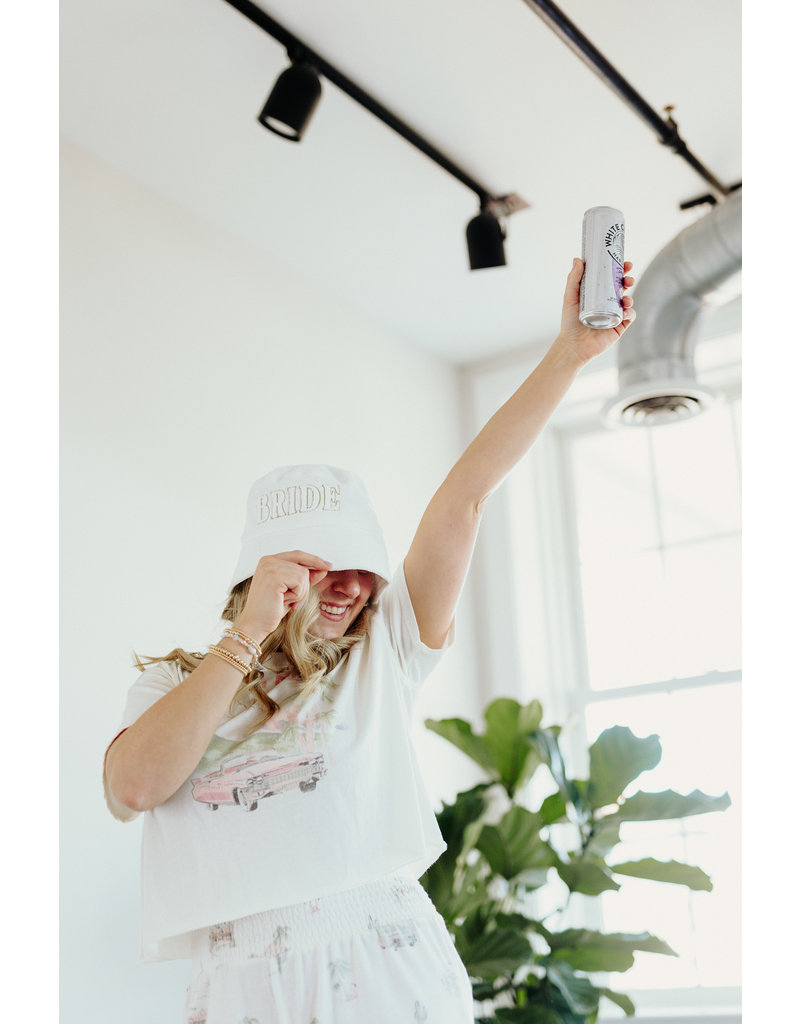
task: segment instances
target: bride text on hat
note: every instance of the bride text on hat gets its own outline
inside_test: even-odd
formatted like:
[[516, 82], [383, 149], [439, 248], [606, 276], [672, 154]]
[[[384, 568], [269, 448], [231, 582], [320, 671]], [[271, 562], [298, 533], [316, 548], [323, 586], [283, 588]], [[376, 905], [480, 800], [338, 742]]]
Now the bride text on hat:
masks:
[[325, 484], [308, 484], [306, 485], [295, 485], [270, 491], [258, 498], [257, 511], [257, 522], [261, 523], [274, 519], [315, 511], [338, 511], [340, 507], [340, 486]]

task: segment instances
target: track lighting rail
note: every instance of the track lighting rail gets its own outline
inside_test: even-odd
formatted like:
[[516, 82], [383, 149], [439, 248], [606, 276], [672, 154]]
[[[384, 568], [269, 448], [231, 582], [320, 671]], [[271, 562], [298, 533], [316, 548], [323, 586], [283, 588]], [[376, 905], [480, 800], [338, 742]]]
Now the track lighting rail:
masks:
[[519, 209], [527, 208], [528, 204], [515, 195], [497, 196], [483, 184], [472, 177], [408, 125], [256, 5], [248, 0], [224, 0], [284, 46], [292, 62], [304, 61], [311, 64], [322, 75], [427, 156], [477, 195], [482, 210], [488, 210], [496, 216], [506, 216]]
[[561, 39], [659, 135], [661, 141], [690, 164], [712, 187], [719, 197], [723, 198], [735, 189], [723, 184], [693, 155], [679, 134], [677, 124], [671, 117], [671, 107], [667, 107], [667, 119], [662, 119], [658, 114], [561, 10], [550, 0], [523, 0]]

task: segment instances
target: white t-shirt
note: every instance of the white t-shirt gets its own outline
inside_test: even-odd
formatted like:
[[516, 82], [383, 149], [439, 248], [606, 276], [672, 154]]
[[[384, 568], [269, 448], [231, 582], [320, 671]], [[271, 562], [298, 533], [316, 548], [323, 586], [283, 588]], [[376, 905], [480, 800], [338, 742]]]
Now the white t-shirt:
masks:
[[[282, 681], [269, 693], [281, 706], [281, 711], [249, 737], [246, 729], [261, 713], [260, 704], [224, 719], [192, 775], [168, 801], [145, 813], [142, 852], [142, 960], [165, 960], [190, 956], [190, 933], [196, 929], [354, 887], [397, 872], [417, 879], [446, 849], [422, 780], [409, 733], [411, 710], [423, 682], [452, 641], [452, 631], [443, 650], [430, 650], [421, 642], [402, 567], [380, 597], [366, 638], [305, 698], [291, 680]], [[126, 728], [187, 675], [175, 662], [161, 662], [142, 673], [129, 692], [121, 728]], [[118, 803], [106, 786], [108, 806], [118, 819], [130, 820], [138, 815]]]

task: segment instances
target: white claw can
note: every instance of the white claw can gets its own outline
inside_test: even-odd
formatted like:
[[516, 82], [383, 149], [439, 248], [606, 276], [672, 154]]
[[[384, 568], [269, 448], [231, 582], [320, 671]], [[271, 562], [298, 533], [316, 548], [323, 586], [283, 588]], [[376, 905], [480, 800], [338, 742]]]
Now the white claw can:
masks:
[[624, 216], [620, 210], [607, 206], [597, 206], [586, 211], [584, 215], [582, 237], [582, 259], [584, 263], [584, 271], [580, 287], [580, 305], [579, 318], [584, 325], [597, 329], [613, 328], [621, 324], [624, 268], [624, 237], [625, 231]]

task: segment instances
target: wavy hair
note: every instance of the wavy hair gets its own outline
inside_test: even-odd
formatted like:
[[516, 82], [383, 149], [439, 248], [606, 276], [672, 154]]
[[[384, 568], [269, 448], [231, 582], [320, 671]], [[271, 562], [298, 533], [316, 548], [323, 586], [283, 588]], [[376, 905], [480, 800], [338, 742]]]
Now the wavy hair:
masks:
[[[304, 602], [284, 616], [278, 626], [262, 643], [258, 662], [269, 673], [277, 655], [282, 655], [288, 662], [289, 673], [300, 680], [302, 693], [310, 692], [321, 679], [331, 671], [368, 632], [369, 618], [374, 609], [369, 601], [342, 638], [326, 639], [315, 635], [308, 630], [318, 613], [319, 599], [315, 588], [311, 587]], [[255, 731], [268, 721], [281, 706], [269, 696], [264, 688], [265, 672], [255, 666], [243, 679], [231, 702], [230, 713], [234, 714], [237, 708], [249, 708], [255, 703], [262, 705], [263, 714], [250, 731]], [[135, 666], [143, 672], [149, 665], [166, 661], [174, 661], [191, 673], [208, 655], [176, 648], [162, 657], [140, 657], [134, 653]], [[243, 611], [249, 591], [252, 577], [232, 588], [221, 617], [225, 621], [234, 623]]]

